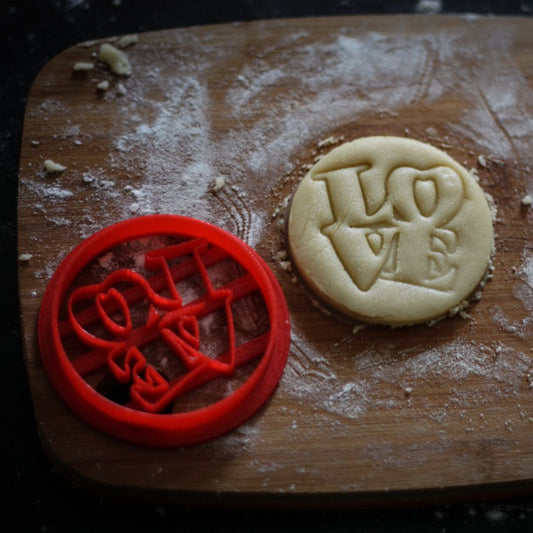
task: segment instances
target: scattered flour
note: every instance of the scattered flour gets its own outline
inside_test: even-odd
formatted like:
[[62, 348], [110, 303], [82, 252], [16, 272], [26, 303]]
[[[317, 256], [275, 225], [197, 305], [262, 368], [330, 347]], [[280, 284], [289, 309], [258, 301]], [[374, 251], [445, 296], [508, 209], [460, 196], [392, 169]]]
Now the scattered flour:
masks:
[[[368, 115], [401, 114], [403, 107], [463, 95], [469, 104], [449, 129], [470, 140], [485, 155], [478, 158], [480, 176], [492, 158], [529, 160], [533, 95], [507, 51], [512, 36], [506, 26], [486, 42], [477, 43], [468, 38], [473, 19], [467, 20], [463, 32], [448, 34], [446, 29], [413, 35], [406, 43], [401, 35], [366, 32], [347, 27], [318, 42], [310, 42], [307, 33], [300, 30], [276, 45], [258, 46], [225, 80], [225, 85], [213, 87], [211, 71], [222, 66], [235, 49], [219, 49], [207, 38], [181, 36], [184, 52], [163, 50], [172, 54], [170, 70], [156, 53], [144, 62], [135, 61], [135, 73], [116, 88], [120, 98], [97, 99], [82, 111], [88, 117], [102, 105], [115, 105], [122, 122], [108, 125], [114, 145], [103, 147], [99, 166], [78, 169], [77, 182], [67, 181], [70, 171], [51, 179], [21, 178], [21, 182], [36, 198], [36, 208], [59, 230], [68, 224], [65, 205], [76, 200], [81, 207], [89, 196], [99, 201], [99, 213], [85, 209], [81, 222], [67, 229], [80, 240], [121, 218], [154, 213], [193, 214], [197, 218], [222, 225], [255, 247], [264, 245], [265, 230], [286, 204], [281, 197], [272, 200], [272, 193], [294, 165], [301, 149], [321, 138], [325, 148], [333, 142], [331, 131]], [[473, 344], [457, 338], [441, 345], [401, 349], [375, 342], [350, 352], [368, 328], [355, 328], [349, 337], [338, 340], [352, 357], [338, 362], [328, 353], [320, 353], [295, 323], [289, 360], [276, 394], [308, 407], [334, 427], [366, 422], [380, 410], [420, 409], [422, 422], [446, 435], [446, 427], [456, 413], [479, 410], [487, 416], [464, 420], [465, 427], [478, 429], [487, 424], [488, 415], [501, 396], [518, 400], [525, 378], [532, 373], [530, 355], [504, 343]], [[533, 313], [533, 259], [525, 253], [515, 276], [515, 298], [526, 312]], [[57, 135], [72, 145], [72, 136], [82, 134], [69, 121], [70, 110], [62, 103], [50, 98], [37, 112], [43, 121], [64, 119], [64, 128]], [[257, 419], [224, 439], [227, 454], [253, 449], [263, 437]], [[531, 342], [531, 323], [512, 321], [503, 308], [493, 307], [491, 319], [521, 342]], [[48, 280], [69, 249], [62, 250], [36, 274]], [[421, 396], [420, 391], [452, 381], [456, 386], [434, 397]], [[440, 10], [440, 2], [418, 2], [418, 10]], [[283, 254], [275, 256], [278, 267], [290, 271], [290, 260]], [[506, 69], [495, 78], [492, 64], [506, 58]], [[99, 130], [83, 124], [87, 141], [98, 138]], [[440, 131], [429, 124], [425, 134], [439, 138]], [[478, 385], [475, 395], [462, 386], [466, 382]], [[265, 474], [276, 469], [274, 465], [257, 465]], [[340, 373], [337, 364], [348, 365], [350, 373]], [[191, 53], [189, 61], [181, 61], [181, 54]], [[231, 120], [220, 130], [221, 117]], [[290, 431], [298, 435], [299, 422]]]
[[524, 254], [521, 270], [521, 273], [528, 286], [533, 290], [533, 256]]
[[515, 271], [516, 282], [513, 287], [512, 292], [514, 299], [514, 308], [523, 308], [524, 312], [524, 318], [516, 319], [511, 318], [501, 305], [493, 305], [490, 309], [490, 315], [495, 324], [505, 331], [522, 340], [531, 344], [533, 341], [533, 257], [526, 250], [522, 257], [520, 268]]
[[22, 180], [23, 184], [39, 195], [40, 198], [45, 200], [49, 202], [56, 202], [59, 206], [59, 202], [70, 198], [74, 196], [74, 194], [71, 190], [62, 188], [56, 185], [52, 185], [45, 183], [31, 182], [27, 180]]
[[[427, 396], [421, 399], [430, 419], [445, 426], [456, 415], [451, 411], [439, 411], [438, 401], [459, 404], [465, 409], [474, 407], [480, 409], [494, 407], [494, 398], [519, 397], [518, 391], [531, 366], [530, 357], [505, 345], [487, 345], [458, 340], [437, 348], [412, 347], [399, 353], [393, 345], [370, 345], [353, 356], [353, 374], [349, 379], [341, 377], [333, 361], [310, 348], [304, 338], [293, 332], [291, 357], [282, 379], [281, 386], [282, 392], [317, 409], [348, 419], [365, 418], [382, 409], [400, 409], [406, 406], [406, 398], [411, 398], [421, 389], [426, 392], [432, 388], [428, 383], [438, 387], [440, 383], [457, 383], [455, 388], [445, 391], [444, 397], [436, 401]], [[461, 389], [461, 382], [472, 379], [476, 380], [478, 389], [477, 396], [470, 396]]]
[[[328, 143], [331, 137], [325, 133], [364, 114], [388, 111], [425, 100], [433, 100], [461, 90], [474, 105], [457, 127], [487, 148], [487, 152], [513, 156], [518, 146], [510, 147], [507, 136], [522, 138], [522, 132], [528, 130], [527, 113], [513, 110], [524, 89], [512, 64], [506, 71], [508, 102], [497, 102], [500, 93], [489, 88], [494, 81], [489, 61], [474, 72], [462, 70], [459, 66], [480, 54], [474, 43], [464, 47], [468, 27], [464, 34], [447, 34], [446, 30], [420, 34], [398, 47], [395, 36], [372, 32], [362, 35], [347, 27], [324, 41], [309, 43], [305, 32], [296, 32], [279, 45], [266, 48], [263, 55], [251, 56], [236, 73], [224, 94], [216, 96], [220, 114], [231, 117], [233, 126], [222, 134], [212, 131], [214, 95], [210, 91], [209, 74], [214, 65], [225, 60], [226, 51], [215, 47], [208, 40], [192, 39], [191, 48], [196, 55], [193, 67], [176, 65], [171, 76], [162, 70], [156, 56], [147, 64], [136, 64], [136, 75], [128, 79], [128, 92], [123, 84], [117, 85], [117, 94], [125, 97], [113, 102], [120, 108], [123, 121], [114, 139], [115, 150], [101, 168], [124, 168], [129, 175], [143, 176], [141, 181], [130, 182], [136, 196], [124, 199], [124, 216], [157, 212], [197, 213], [198, 217], [214, 222], [220, 220], [220, 213], [213, 214], [213, 203], [204, 196], [217, 177], [224, 176], [231, 179], [232, 186], [223, 189], [229, 228], [252, 245], [259, 243], [267, 222], [253, 215], [258, 203], [270, 194], [272, 176], [291, 170], [292, 161], [301, 146], [319, 138]], [[508, 35], [494, 36], [490, 55], [505, 54]], [[42, 105], [45, 116], [62, 111], [60, 103], [49, 100]], [[509, 135], [505, 135], [493, 122], [493, 110], [511, 121], [503, 120]], [[444, 64], [458, 64], [457, 72], [452, 77]], [[485, 99], [479, 99], [478, 86], [484, 88]], [[250, 196], [247, 191], [263, 191], [256, 196]], [[478, 131], [486, 132], [480, 140]], [[512, 118], [520, 113], [520, 121]], [[472, 75], [479, 83], [472, 84]]]

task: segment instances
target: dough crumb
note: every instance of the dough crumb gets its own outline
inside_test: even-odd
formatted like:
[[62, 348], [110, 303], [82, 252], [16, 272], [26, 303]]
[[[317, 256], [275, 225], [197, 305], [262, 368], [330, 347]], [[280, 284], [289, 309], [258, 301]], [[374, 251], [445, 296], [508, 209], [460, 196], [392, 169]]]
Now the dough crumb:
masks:
[[461, 318], [466, 320], [471, 318], [471, 315], [462, 309], [459, 312], [459, 314]]
[[521, 203], [524, 206], [531, 206], [533, 202], [531, 195], [527, 194], [522, 198]]
[[323, 139], [318, 142], [318, 147], [323, 148], [321, 147], [329, 146], [333, 145], [341, 141], [333, 136], [330, 136], [330, 137]]
[[286, 250], [280, 250], [275, 254], [274, 259], [275, 261], [280, 262], [287, 259], [287, 254]]
[[109, 65], [114, 72], [121, 75], [129, 76], [132, 72], [131, 66], [125, 54], [113, 46], [107, 43], [101, 44], [99, 55], [99, 59]]
[[226, 182], [224, 176], [220, 176], [215, 179], [215, 180], [211, 188], [212, 192], [217, 193], [222, 189], [225, 187]]
[[465, 299], [466, 300], [463, 300], [457, 305], [450, 309], [449, 314], [450, 318], [451, 317], [458, 315], [462, 318], [466, 319], [470, 318], [470, 316], [465, 310], [469, 305], [469, 301]]
[[485, 197], [487, 202], [488, 203], [492, 218], [492, 219], [494, 223], [497, 219], [497, 206], [495, 202], [493, 197], [489, 193], [485, 193]]
[[290, 195], [287, 195], [280, 203], [275, 209], [272, 214], [272, 219], [276, 218], [276, 217], [288, 207], [290, 200]]
[[290, 261], [280, 261], [280, 266], [281, 266], [283, 270], [290, 272], [292, 271], [292, 265]]
[[22, 253], [19, 257], [19, 261], [22, 262], [27, 262], [31, 260], [33, 256], [32, 254], [26, 253]]
[[479, 182], [480, 180], [478, 172], [476, 168], [471, 168], [469, 172], [476, 181]]
[[127, 91], [125, 87], [122, 83], [119, 83], [117, 86], [117, 94], [121, 96], [125, 96], [127, 93]]
[[130, 46], [139, 42], [139, 39], [137, 34], [133, 34], [131, 35], [126, 35], [120, 38], [118, 42], [118, 46], [122, 49], [124, 49]]
[[89, 71], [94, 69], [94, 63], [90, 62], [76, 62], [73, 67], [74, 71]]
[[483, 155], [479, 155], [477, 159], [480, 166], [485, 167], [487, 166], [487, 162], [485, 157]]
[[104, 80], [97, 85], [97, 89], [101, 91], [107, 91], [109, 88], [109, 82], [106, 80]]
[[48, 159], [44, 161], [45, 170], [49, 173], [56, 173], [63, 172], [67, 167], [53, 161], [53, 160]]

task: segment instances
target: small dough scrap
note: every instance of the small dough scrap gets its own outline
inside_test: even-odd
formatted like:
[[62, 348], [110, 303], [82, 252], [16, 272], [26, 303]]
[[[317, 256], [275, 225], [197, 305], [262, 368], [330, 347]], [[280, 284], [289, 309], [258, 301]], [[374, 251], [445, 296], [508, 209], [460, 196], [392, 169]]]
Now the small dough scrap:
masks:
[[212, 191], [215, 193], [219, 192], [221, 190], [225, 187], [226, 183], [226, 179], [222, 176], [218, 176], [215, 180], [212, 187]]
[[45, 170], [49, 173], [59, 173], [64, 171], [67, 167], [53, 161], [53, 160], [48, 159], [44, 161]]
[[134, 44], [138, 43], [139, 39], [137, 34], [132, 34], [130, 35], [125, 35], [120, 38], [118, 42], [119, 48], [124, 49]]
[[73, 69], [76, 71], [89, 71], [94, 69], [94, 63], [90, 62], [77, 62], [76, 64], [75, 62]]
[[107, 43], [105, 43], [100, 46], [99, 59], [108, 64], [115, 73], [128, 76], [132, 74], [132, 68], [125, 54], [113, 46]]
[[401, 137], [373, 136], [345, 143], [334, 149], [316, 163], [302, 180], [292, 199], [287, 227], [289, 248], [294, 266], [305, 283], [325, 304], [345, 317], [370, 323], [398, 326], [429, 322], [446, 315], [468, 298], [485, 276], [492, 256], [494, 241], [492, 213], [483, 190], [467, 170], [444, 152], [426, 143]]

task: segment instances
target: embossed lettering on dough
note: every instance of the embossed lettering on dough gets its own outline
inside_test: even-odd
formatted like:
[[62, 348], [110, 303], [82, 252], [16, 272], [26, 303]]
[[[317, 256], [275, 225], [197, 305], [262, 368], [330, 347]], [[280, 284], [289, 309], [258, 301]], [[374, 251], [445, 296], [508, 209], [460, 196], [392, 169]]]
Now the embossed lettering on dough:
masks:
[[[322, 233], [328, 237], [338, 258], [355, 285], [362, 291], [369, 291], [379, 278], [441, 291], [453, 290], [459, 267], [459, 262], [456, 252], [458, 234], [447, 226], [454, 218], [463, 204], [465, 193], [465, 185], [457, 172], [446, 166], [421, 169], [405, 166], [395, 168], [387, 175], [385, 180], [365, 180], [365, 172], [369, 169], [369, 165], [360, 165], [317, 174], [312, 179], [325, 182], [334, 222], [321, 227]], [[381, 204], [376, 204], [375, 198], [382, 198]]]

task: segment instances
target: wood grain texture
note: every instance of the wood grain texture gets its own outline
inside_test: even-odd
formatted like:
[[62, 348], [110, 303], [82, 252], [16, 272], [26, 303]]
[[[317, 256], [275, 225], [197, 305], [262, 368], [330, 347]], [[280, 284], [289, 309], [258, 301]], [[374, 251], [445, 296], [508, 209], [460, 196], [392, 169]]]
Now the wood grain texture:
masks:
[[[19, 253], [33, 256], [18, 267], [25, 358], [39, 432], [45, 449], [69, 478], [89, 489], [123, 496], [208, 501], [353, 504], [483, 495], [494, 491], [531, 489], [533, 477], [533, 367], [532, 209], [521, 204], [522, 197], [533, 192], [531, 138], [533, 131], [533, 27], [530, 19], [414, 16], [383, 16], [284, 20], [171, 30], [139, 35], [139, 42], [126, 50], [134, 72], [129, 78], [118, 78], [99, 62], [91, 73], [72, 73], [76, 61], [92, 61], [100, 43], [85, 43], [62, 52], [45, 67], [35, 81], [28, 101], [22, 144], [18, 206]], [[269, 262], [287, 297], [293, 331], [289, 361], [278, 389], [262, 410], [241, 428], [210, 443], [183, 449], [153, 449], [121, 442], [92, 429], [70, 411], [53, 390], [40, 363], [35, 326], [42, 295], [55, 268], [75, 245], [97, 230], [131, 215], [168, 211], [213, 221], [247, 241]], [[469, 318], [452, 317], [433, 326], [396, 329], [347, 325], [318, 311], [279, 260], [284, 249], [284, 203], [313, 159], [343, 140], [374, 134], [404, 135], [432, 143], [478, 173], [481, 185], [497, 204], [495, 269], [481, 299], [468, 307]], [[47, 158], [67, 166], [61, 174], [47, 175], [42, 168]], [[223, 175], [227, 184], [217, 195], [209, 191], [215, 177]], [[103, 93], [95, 85], [106, 78], [111, 88]], [[127, 94], [117, 94], [121, 82]]]

